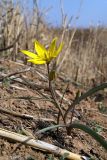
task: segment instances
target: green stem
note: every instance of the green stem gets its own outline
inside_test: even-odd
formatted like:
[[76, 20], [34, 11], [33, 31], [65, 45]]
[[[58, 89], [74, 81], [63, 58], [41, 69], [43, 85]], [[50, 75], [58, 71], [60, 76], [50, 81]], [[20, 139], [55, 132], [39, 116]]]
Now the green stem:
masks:
[[[62, 107], [62, 105], [63, 99], [67, 90], [69, 86], [69, 83], [68, 83], [64, 92], [63, 93], [62, 98], [61, 96], [60, 107]], [[57, 121], [57, 124], [59, 124], [59, 122], [61, 114], [59, 110]]]
[[[59, 109], [60, 113], [65, 124], [66, 124], [64, 118], [63, 112], [57, 100], [56, 95], [52, 86], [52, 83], [49, 77], [50, 72], [49, 65], [48, 63], [47, 66], [48, 73], [49, 83], [49, 87], [51, 95], [54, 101], [55, 106]], [[58, 120], [57, 121], [58, 123]]]

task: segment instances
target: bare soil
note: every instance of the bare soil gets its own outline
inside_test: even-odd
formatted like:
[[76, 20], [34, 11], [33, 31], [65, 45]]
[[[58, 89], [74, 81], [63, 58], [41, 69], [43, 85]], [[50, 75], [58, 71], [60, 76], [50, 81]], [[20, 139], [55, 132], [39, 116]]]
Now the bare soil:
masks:
[[[60, 128], [58, 132], [55, 130], [49, 131], [45, 133], [41, 134], [37, 136], [35, 132], [39, 130], [53, 124], [52, 119], [56, 122], [58, 112], [54, 105], [50, 102], [38, 100], [24, 99], [4, 99], [10, 97], [21, 97], [30, 96], [34, 97], [38, 96], [36, 88], [32, 88], [27, 85], [16, 82], [12, 80], [10, 81], [5, 79], [0, 85], [0, 108], [7, 109], [10, 111], [15, 111], [16, 113], [25, 114], [31, 115], [38, 118], [38, 120], [33, 120], [16, 116], [11, 115], [0, 111], [0, 127], [18, 133], [23, 134], [22, 127], [29, 132], [38, 139], [47, 142], [76, 153], [90, 157], [94, 159], [101, 160], [107, 160], [107, 153], [105, 149], [101, 147], [99, 143], [98, 143], [90, 136], [84, 132], [73, 128], [71, 136], [67, 136], [65, 128]], [[96, 130], [103, 137], [107, 140], [107, 96], [106, 92], [101, 92], [103, 98], [99, 100], [98, 95], [101, 94], [97, 94], [81, 102], [76, 108], [77, 112], [81, 114], [84, 118], [84, 120], [81, 116], [80, 120], [75, 115], [75, 119], [84, 123], [90, 122], [92, 128]], [[23, 145], [18, 146], [19, 143], [11, 141], [7, 139], [0, 137], [0, 160], [45, 160], [49, 159], [50, 154], [34, 149], [29, 146]], [[26, 75], [26, 79], [36, 83], [37, 84], [42, 86], [46, 86], [46, 89], [41, 87], [40, 91], [44, 93], [49, 94], [49, 90], [47, 89], [48, 85], [34, 70], [16, 75], [14, 76], [21, 78]], [[27, 66], [21, 65], [17, 63], [10, 61], [4, 61], [0, 60], [0, 69], [1, 75], [5, 73], [6, 75], [27, 68]], [[78, 89], [82, 92], [86, 92], [84, 88], [80, 88], [77, 86], [72, 85], [74, 84], [69, 84], [69, 87], [66, 92], [65, 95], [66, 98], [71, 101], [75, 98], [76, 93]], [[66, 87], [67, 83], [58, 78], [57, 79], [57, 89], [62, 93]], [[49, 121], [39, 120], [40, 118], [47, 118], [51, 120]], [[99, 106], [101, 111], [102, 108], [106, 109], [104, 113], [99, 110]], [[65, 104], [65, 109], [68, 106]], [[84, 121], [85, 118], [85, 122]]]

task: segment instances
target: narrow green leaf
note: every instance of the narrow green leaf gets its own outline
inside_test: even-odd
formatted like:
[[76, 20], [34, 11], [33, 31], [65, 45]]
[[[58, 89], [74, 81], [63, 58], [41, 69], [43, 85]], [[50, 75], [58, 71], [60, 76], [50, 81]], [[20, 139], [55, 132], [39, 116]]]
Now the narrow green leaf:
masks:
[[76, 99], [75, 100], [73, 103], [74, 104], [71, 104], [69, 108], [67, 110], [64, 116], [64, 119], [66, 119], [67, 115], [72, 109], [73, 107], [79, 103], [81, 102], [79, 101], [83, 101], [81, 100], [85, 99], [95, 93], [100, 90], [104, 90], [102, 89], [107, 88], [107, 83], [102, 83], [102, 84], [93, 88], [89, 90], [85, 93]]
[[98, 134], [93, 130], [87, 126], [79, 123], [74, 123], [70, 125], [69, 128], [70, 129], [77, 128], [82, 130], [87, 133], [91, 136], [98, 142], [102, 145], [100, 146], [103, 146], [107, 151], [107, 141], [105, 140]]

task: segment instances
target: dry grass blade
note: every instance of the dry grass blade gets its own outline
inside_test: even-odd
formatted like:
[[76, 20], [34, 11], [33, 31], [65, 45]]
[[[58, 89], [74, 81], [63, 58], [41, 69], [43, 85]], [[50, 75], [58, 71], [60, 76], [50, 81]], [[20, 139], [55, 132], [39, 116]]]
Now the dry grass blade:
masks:
[[30, 71], [31, 67], [18, 71], [14, 72], [15, 73], [10, 73], [10, 74], [3, 76], [5, 77], [0, 78], [0, 81], [3, 81], [3, 79], [11, 77], [16, 75], [19, 74]]
[[13, 43], [8, 46], [4, 48], [0, 48], [0, 52], [2, 52], [10, 49], [14, 47], [14, 46], [18, 41], [20, 37], [21, 34], [19, 34]]
[[39, 121], [37, 120], [45, 121], [54, 122], [54, 120], [53, 119], [45, 118], [41, 118], [43, 117], [39, 118], [35, 117], [31, 115], [25, 114], [21, 114], [17, 112], [10, 110], [12, 111], [2, 108], [0, 108], [0, 111], [11, 115], [17, 117], [19, 117], [25, 119], [29, 119]]
[[0, 136], [5, 138], [10, 139], [14, 141], [20, 142], [21, 143], [26, 144], [32, 147], [33, 148], [34, 148], [47, 152], [53, 153], [53, 154], [62, 156], [66, 153], [68, 154], [67, 158], [71, 160], [82, 160], [82, 156], [79, 155], [68, 151], [64, 149], [62, 149], [58, 147], [48, 143], [41, 141], [33, 139], [31, 139], [31, 137], [26, 136], [13, 132], [0, 128]]

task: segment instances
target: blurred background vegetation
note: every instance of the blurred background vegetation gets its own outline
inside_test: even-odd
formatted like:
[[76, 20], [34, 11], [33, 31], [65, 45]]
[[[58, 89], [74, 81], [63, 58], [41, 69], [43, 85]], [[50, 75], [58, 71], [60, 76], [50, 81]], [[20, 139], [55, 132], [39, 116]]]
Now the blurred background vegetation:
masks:
[[34, 45], [33, 43], [36, 38], [38, 40], [45, 45], [49, 44], [53, 37], [57, 36], [60, 41], [64, 41], [64, 48], [62, 52], [58, 58], [59, 65], [57, 69], [59, 73], [63, 73], [68, 80], [70, 79], [75, 82], [84, 84], [90, 86], [94, 86], [99, 83], [105, 82], [107, 79], [107, 28], [102, 26], [96, 27], [83, 28], [69, 27], [69, 24], [72, 18], [67, 21], [66, 18], [67, 16], [63, 14], [63, 10], [61, 7], [62, 22], [62, 26], [58, 27], [55, 27], [47, 23], [44, 18], [45, 14], [48, 10], [41, 11], [38, 6], [38, 1], [36, 0], [33, 1], [33, 8], [31, 13], [25, 4], [27, 3], [23, 3], [19, 0], [1, 0], [0, 3], [0, 49], [1, 59], [5, 59], [9, 60], [22, 62], [26, 63], [26, 58], [20, 53], [20, 49], [24, 49], [34, 51]]

